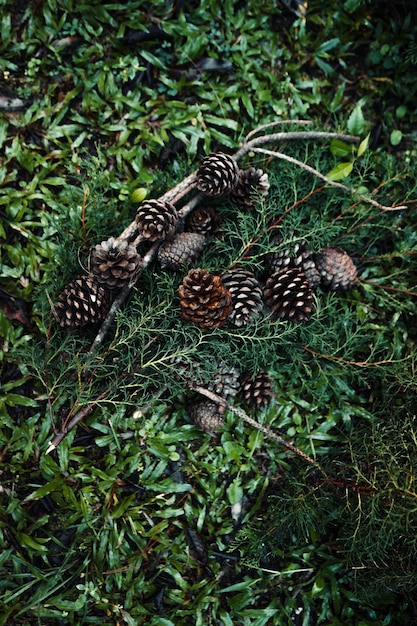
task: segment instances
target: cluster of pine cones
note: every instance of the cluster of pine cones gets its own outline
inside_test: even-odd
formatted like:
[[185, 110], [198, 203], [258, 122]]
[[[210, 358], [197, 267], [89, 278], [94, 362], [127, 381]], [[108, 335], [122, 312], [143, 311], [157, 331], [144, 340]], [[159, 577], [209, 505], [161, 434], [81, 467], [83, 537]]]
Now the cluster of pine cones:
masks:
[[[231, 400], [235, 397], [250, 410], [257, 411], [266, 408], [275, 394], [271, 377], [265, 370], [258, 370], [254, 375], [246, 371], [241, 374], [237, 367], [232, 367], [226, 363], [219, 363], [212, 381], [204, 386], [227, 401]], [[211, 400], [203, 399], [191, 403], [187, 409], [189, 415], [193, 422], [201, 429], [207, 432], [213, 432], [222, 426], [224, 422], [223, 416], [225, 411], [224, 407]]]
[[[227, 323], [237, 327], [243, 327], [251, 323], [265, 309], [272, 320], [285, 320], [304, 324], [311, 317], [314, 306], [314, 292], [318, 286], [331, 290], [350, 289], [358, 279], [355, 263], [345, 251], [337, 247], [328, 247], [313, 256], [305, 241], [298, 242], [292, 250], [283, 248], [284, 243], [278, 238], [273, 242], [279, 251], [266, 254], [263, 274], [258, 276], [246, 268], [235, 266], [219, 275], [213, 274], [204, 268], [194, 267], [209, 238], [218, 232], [222, 220], [212, 206], [199, 206], [185, 220], [181, 219], [175, 206], [163, 200], [152, 199], [144, 202], [138, 208], [135, 220], [136, 232], [134, 242], [112, 237], [95, 246], [90, 255], [90, 272], [71, 281], [60, 294], [55, 305], [55, 316], [61, 327], [77, 327], [102, 321], [108, 313], [114, 291], [135, 283], [143, 266], [143, 259], [137, 251], [138, 242], [160, 242], [157, 259], [162, 268], [171, 271], [182, 271], [184, 267], [191, 266], [178, 289], [180, 313], [183, 321], [196, 325], [203, 331], [209, 332]], [[197, 189], [209, 198], [227, 195], [241, 210], [252, 210], [256, 202], [265, 198], [269, 190], [268, 176], [263, 170], [252, 167], [242, 171], [233, 157], [223, 153], [215, 153], [203, 159], [197, 173]], [[268, 385], [266, 393], [259, 393], [259, 389], [265, 389], [263, 374], [261, 385], [248, 380], [246, 402], [250, 407], [253, 397], [271, 397]], [[216, 418], [220, 418], [218, 406], [211, 407], [203, 402], [204, 410]]]
[[[237, 327], [244, 326], [257, 317], [266, 305], [272, 318], [306, 323], [313, 310], [313, 292], [318, 285], [332, 290], [352, 288], [357, 279], [357, 270], [350, 256], [341, 248], [329, 247], [313, 256], [304, 241], [297, 244], [293, 251], [285, 250], [267, 255], [263, 280], [245, 268], [235, 267], [220, 275], [213, 275], [207, 269], [194, 268], [189, 271], [179, 288], [181, 315], [185, 321], [195, 324], [205, 331], [210, 331], [228, 322]], [[55, 306], [55, 315], [61, 327], [83, 326], [101, 321], [109, 310], [112, 292], [136, 281], [141, 269], [143, 260], [133, 243], [112, 237], [95, 246], [90, 256], [90, 274], [78, 277], [66, 286], [59, 296]], [[156, 199], [145, 201], [137, 211], [136, 224], [139, 241], [161, 242], [157, 258], [162, 268], [176, 272], [194, 264], [201, 254], [209, 237], [217, 232], [221, 219], [213, 207], [200, 206], [188, 217], [185, 226], [179, 227], [178, 211], [171, 203]], [[217, 153], [204, 158], [197, 173], [197, 188], [209, 197], [228, 195], [235, 204], [247, 210], [252, 209], [255, 202], [268, 194], [269, 186], [268, 175], [259, 169], [240, 170], [235, 160], [227, 154]]]

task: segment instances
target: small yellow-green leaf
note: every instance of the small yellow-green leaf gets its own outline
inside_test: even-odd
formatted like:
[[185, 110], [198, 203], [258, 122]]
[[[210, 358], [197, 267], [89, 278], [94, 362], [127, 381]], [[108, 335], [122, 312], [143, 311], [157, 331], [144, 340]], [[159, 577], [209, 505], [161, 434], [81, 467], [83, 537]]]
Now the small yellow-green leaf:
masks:
[[345, 162], [341, 163], [331, 170], [326, 176], [329, 179], [333, 181], [337, 181], [342, 179], [348, 176], [352, 172], [353, 166], [353, 162]]
[[367, 150], [369, 142], [370, 134], [368, 134], [360, 143], [358, 148], [357, 155], [359, 157]]
[[137, 187], [139, 188], [134, 189], [131, 194], [131, 198], [132, 202], [139, 203], [143, 201], [146, 197], [147, 196], [147, 192], [146, 188], [142, 187]]

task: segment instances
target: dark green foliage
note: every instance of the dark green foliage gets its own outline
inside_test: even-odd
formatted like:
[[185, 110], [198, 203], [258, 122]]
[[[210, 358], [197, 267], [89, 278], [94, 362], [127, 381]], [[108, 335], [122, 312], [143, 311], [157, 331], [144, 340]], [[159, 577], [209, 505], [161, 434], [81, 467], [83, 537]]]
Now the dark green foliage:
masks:
[[[326, 4], [311, 0], [305, 14], [293, 4], [225, 1], [129, 3], [22, 2], [0, 0], [2, 96], [13, 98], [15, 109], [0, 111], [1, 256], [0, 541], [0, 624], [36, 625], [78, 624], [238, 625], [303, 624], [412, 624], [415, 619], [412, 598], [415, 593], [415, 378], [416, 306], [415, 25], [409, 3], [350, 0]], [[334, 244], [347, 250], [359, 268], [360, 282], [348, 293], [317, 292], [317, 308], [306, 326], [270, 321], [265, 312], [246, 329], [225, 326], [207, 335], [180, 321], [177, 290], [183, 276], [151, 266], [144, 272], [96, 355], [88, 354], [97, 329], [61, 332], [50, 311], [64, 285], [88, 267], [89, 252], [96, 243], [120, 233], [136, 214], [135, 190], [155, 199], [198, 167], [201, 156], [219, 148], [230, 154], [257, 124], [303, 117], [315, 121], [307, 128], [292, 124], [279, 130], [325, 130], [355, 133], [376, 152], [337, 142], [281, 142], [277, 149], [358, 189], [356, 195], [328, 186], [294, 164], [250, 153], [240, 165], [260, 167], [270, 175], [270, 196], [249, 212], [238, 211], [229, 198], [214, 201], [223, 219], [220, 236], [210, 238], [200, 260], [201, 267], [219, 273], [238, 263], [262, 277], [266, 254], [275, 248], [291, 249], [304, 238], [313, 252]], [[197, 397], [185, 388], [181, 375], [209, 384], [222, 360], [247, 371], [267, 370], [274, 380], [275, 401], [256, 417], [322, 464], [328, 479], [228, 412], [222, 430], [213, 438], [195, 428], [185, 409]], [[71, 430], [51, 455], [44, 454], [55, 431], [79, 411], [85, 411], [81, 425]], [[404, 211], [384, 211], [361, 200], [359, 192], [387, 205], [406, 204]]]

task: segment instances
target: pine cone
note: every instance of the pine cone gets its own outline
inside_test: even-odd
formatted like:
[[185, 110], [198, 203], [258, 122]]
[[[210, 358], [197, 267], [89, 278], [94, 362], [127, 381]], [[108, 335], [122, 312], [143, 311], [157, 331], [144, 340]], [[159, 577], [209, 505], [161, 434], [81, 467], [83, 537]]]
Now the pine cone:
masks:
[[[313, 260], [313, 256], [304, 240], [296, 243], [292, 252], [289, 248], [270, 253], [266, 257], [266, 267], [267, 271], [270, 275], [278, 271], [294, 267], [301, 269], [304, 272], [312, 290], [320, 284], [321, 278]], [[282, 240], [281, 235], [275, 238], [275, 245], [279, 245]]]
[[209, 400], [202, 400], [204, 401], [196, 402], [188, 407], [187, 411], [190, 417], [196, 426], [207, 432], [211, 432], [220, 428], [224, 423], [223, 415], [224, 411], [219, 405]]
[[96, 245], [92, 252], [91, 259], [91, 270], [97, 281], [101, 284], [105, 285], [109, 288], [120, 288], [133, 279], [140, 267], [141, 262], [141, 258], [137, 251], [135, 246], [130, 244], [125, 240], [120, 241], [111, 237], [108, 240]]
[[203, 330], [211, 330], [217, 328], [225, 323], [231, 306], [231, 297], [229, 292], [222, 283], [220, 276], [214, 275], [204, 269], [199, 268], [190, 270], [180, 286], [179, 289], [181, 314], [183, 319], [198, 326]]
[[253, 409], [263, 409], [270, 403], [271, 399], [274, 395], [273, 384], [271, 377], [267, 372], [260, 370], [254, 376], [247, 372], [242, 375], [241, 379], [239, 395], [241, 396], [244, 403]]
[[141, 204], [137, 210], [136, 219], [137, 227], [140, 235], [151, 242], [163, 239], [175, 233], [178, 216], [176, 208], [170, 203], [159, 200], [151, 199]]
[[209, 206], [207, 207], [198, 207], [191, 213], [186, 222], [186, 226], [185, 230], [189, 232], [193, 232], [206, 235], [213, 235], [217, 233], [221, 223], [221, 218], [214, 208]]
[[230, 291], [231, 297], [231, 309], [229, 313], [229, 321], [237, 327], [245, 326], [258, 316], [263, 307], [262, 290], [258, 281], [253, 273], [239, 268], [226, 272], [222, 277], [222, 281], [226, 288]]
[[202, 383], [207, 389], [215, 393], [225, 399], [228, 400], [236, 396], [240, 388], [240, 373], [238, 369], [225, 362], [218, 363], [217, 370], [213, 376], [211, 381], [207, 384]]
[[315, 260], [316, 266], [321, 278], [321, 284], [331, 290], [337, 290], [342, 289], [346, 290], [352, 288], [357, 281], [358, 277], [356, 267], [352, 259], [347, 252], [340, 248], [336, 247], [327, 247], [317, 254]]
[[79, 277], [67, 284], [58, 297], [55, 307], [55, 311], [58, 322], [61, 327], [79, 327], [98, 322], [102, 320], [108, 312], [110, 305], [110, 295], [108, 290], [104, 286], [99, 284], [93, 275]]
[[311, 288], [304, 273], [299, 268], [292, 267], [274, 273], [267, 279], [264, 291], [264, 297], [267, 304], [271, 309], [273, 318], [285, 319], [291, 321], [304, 323], [310, 318], [313, 306], [313, 298]]
[[267, 173], [263, 172], [263, 170], [252, 167], [246, 170], [240, 170], [238, 183], [231, 193], [231, 198], [240, 209], [247, 210], [253, 210], [255, 201], [264, 198], [268, 195], [270, 185]]
[[197, 189], [208, 196], [217, 196], [227, 194], [231, 192], [237, 184], [239, 179], [239, 168], [236, 161], [229, 155], [220, 152], [209, 155], [203, 159], [197, 173]]
[[162, 268], [174, 271], [178, 271], [185, 265], [189, 265], [199, 257], [203, 250], [206, 240], [205, 235], [191, 232], [182, 232], [167, 238], [158, 251], [158, 259]]

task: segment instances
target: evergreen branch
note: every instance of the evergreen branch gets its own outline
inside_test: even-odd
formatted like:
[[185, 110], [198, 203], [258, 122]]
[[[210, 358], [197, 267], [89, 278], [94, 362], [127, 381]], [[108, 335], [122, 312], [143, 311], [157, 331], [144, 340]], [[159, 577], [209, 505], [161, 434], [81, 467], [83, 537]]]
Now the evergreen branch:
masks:
[[242, 410], [229, 404], [224, 398], [200, 385], [193, 383], [189, 383], [189, 387], [217, 404], [234, 413], [241, 419], [265, 435], [303, 459], [320, 471], [320, 472], [327, 480], [328, 478], [326, 473], [316, 461], [294, 445], [284, 439], [276, 433], [268, 428], [260, 424], [255, 420], [249, 416]]
[[324, 181], [330, 185], [339, 188], [352, 194], [357, 194], [363, 201], [372, 205], [384, 211], [393, 211], [404, 210], [407, 206], [403, 205], [391, 207], [383, 205], [363, 194], [357, 192], [355, 189], [338, 182], [330, 179], [312, 167], [294, 158], [279, 152], [269, 150], [261, 148], [253, 147], [252, 152], [260, 153], [290, 162], [311, 173]]

